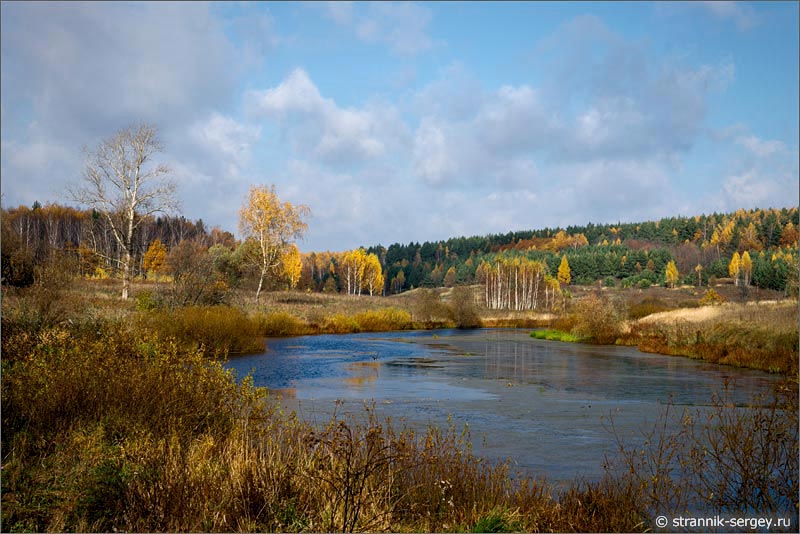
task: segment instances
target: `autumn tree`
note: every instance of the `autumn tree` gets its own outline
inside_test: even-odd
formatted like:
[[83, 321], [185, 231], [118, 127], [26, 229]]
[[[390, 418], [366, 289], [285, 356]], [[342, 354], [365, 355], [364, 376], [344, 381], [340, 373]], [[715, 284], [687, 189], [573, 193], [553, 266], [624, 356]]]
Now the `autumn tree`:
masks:
[[694, 269], [698, 276], [698, 287], [702, 286], [702, 275], [703, 267], [702, 265], [698, 263]]
[[291, 244], [288, 248], [286, 253], [282, 257], [281, 262], [283, 271], [289, 284], [289, 289], [295, 289], [302, 273], [302, 262], [300, 252], [298, 248], [295, 244]]
[[345, 280], [347, 294], [357, 295], [361, 293], [362, 284], [367, 254], [363, 248], [359, 248], [345, 253], [341, 265], [340, 271]]
[[667, 283], [669, 287], [674, 288], [677, 281], [679, 277], [679, 273], [674, 261], [670, 260], [666, 267], [665, 275]]
[[739, 279], [740, 267], [741, 261], [738, 252], [734, 252], [734, 253], [728, 267], [729, 276], [734, 279], [735, 285], [739, 286]]
[[75, 201], [93, 208], [105, 218], [121, 251], [121, 258], [115, 259], [122, 266], [123, 280], [121, 299], [128, 299], [134, 256], [134, 233], [145, 218], [155, 213], [171, 211], [177, 207], [174, 183], [166, 177], [170, 169], [163, 165], [156, 165], [153, 159], [163, 148], [157, 137], [156, 127], [145, 124], [124, 128], [101, 143], [95, 151], [87, 153], [87, 162], [81, 183], [70, 191], [71, 198]]
[[302, 237], [307, 227], [304, 220], [311, 212], [306, 205], [293, 206], [290, 202], [281, 203], [273, 186], [269, 187], [263, 186], [251, 186], [249, 194], [240, 211], [240, 232], [246, 237], [254, 240], [257, 246], [257, 255], [255, 259], [259, 269], [259, 282], [256, 294], [256, 301], [258, 302], [266, 275], [281, 265], [282, 258], [294, 240]]
[[451, 266], [447, 271], [444, 277], [444, 285], [447, 287], [452, 287], [456, 285], [457, 279], [457, 275], [455, 267]]
[[155, 239], [150, 245], [143, 258], [143, 267], [146, 273], [160, 274], [166, 266], [167, 250], [163, 243], [159, 239]]
[[380, 261], [376, 254], [368, 254], [366, 258], [363, 274], [363, 286], [365, 286], [371, 296], [376, 292], [382, 292], [384, 284], [384, 278]]
[[744, 251], [741, 257], [740, 266], [741, 279], [745, 287], [749, 286], [752, 278], [753, 264], [750, 256], [748, 251]]
[[569, 263], [565, 255], [564, 255], [559, 266], [557, 276], [558, 281], [566, 285], [570, 285], [571, 279], [570, 268]]

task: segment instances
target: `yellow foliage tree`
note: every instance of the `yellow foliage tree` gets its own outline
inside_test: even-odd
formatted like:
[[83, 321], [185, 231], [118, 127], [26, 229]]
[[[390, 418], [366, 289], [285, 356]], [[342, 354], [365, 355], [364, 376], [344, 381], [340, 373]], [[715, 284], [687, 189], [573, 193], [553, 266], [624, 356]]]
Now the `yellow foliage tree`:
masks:
[[258, 253], [255, 259], [260, 271], [260, 276], [255, 300], [259, 299], [265, 277], [269, 271], [280, 266], [282, 257], [287, 251], [293, 240], [301, 237], [308, 227], [303, 219], [309, 216], [310, 210], [304, 205], [293, 206], [290, 202], [281, 203], [273, 186], [269, 187], [263, 186], [251, 186], [249, 194], [240, 211], [240, 230], [243, 235], [254, 239], [258, 246]]
[[676, 265], [674, 261], [670, 260], [667, 265], [665, 274], [667, 283], [668, 283], [669, 287], [674, 288], [677, 281], [679, 277], [679, 273]]
[[739, 280], [739, 276], [741, 261], [738, 252], [734, 252], [728, 268], [730, 277], [734, 279], [735, 285], [738, 285]]
[[366, 256], [363, 274], [363, 284], [367, 289], [371, 297], [377, 291], [382, 291], [384, 283], [384, 278], [379, 258], [374, 254], [370, 254]]
[[289, 284], [289, 289], [295, 289], [302, 273], [302, 262], [300, 252], [298, 248], [295, 244], [291, 244], [282, 258], [282, 268]]
[[568, 261], [565, 255], [562, 258], [560, 265], [558, 269], [557, 278], [559, 282], [568, 285], [571, 283], [571, 279], [570, 268]]
[[164, 244], [159, 239], [155, 239], [150, 245], [143, 258], [143, 265], [145, 272], [150, 273], [159, 274], [165, 269], [167, 256], [167, 250]]
[[748, 251], [744, 251], [741, 257], [740, 266], [740, 271], [743, 284], [744, 283], [745, 287], [749, 286], [751, 279], [753, 266], [751, 258]]

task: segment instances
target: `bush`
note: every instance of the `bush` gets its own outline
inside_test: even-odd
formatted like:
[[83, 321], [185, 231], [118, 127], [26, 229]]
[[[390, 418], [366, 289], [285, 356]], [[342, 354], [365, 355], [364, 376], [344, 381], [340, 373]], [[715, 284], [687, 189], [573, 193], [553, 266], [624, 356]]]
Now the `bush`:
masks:
[[161, 340], [173, 340], [188, 350], [197, 350], [209, 357], [225, 357], [230, 354], [238, 354], [259, 352], [264, 350], [264, 344], [258, 322], [250, 318], [239, 309], [225, 306], [192, 306], [168, 311], [163, 310], [153, 311], [142, 315], [140, 321], [142, 326], [153, 333]]
[[274, 312], [266, 315], [259, 316], [257, 319], [259, 332], [268, 337], [279, 337], [303, 335], [309, 333], [309, 327], [299, 319], [286, 312]]
[[475, 299], [472, 289], [468, 287], [460, 286], [452, 289], [450, 306], [452, 311], [453, 320], [458, 328], [476, 328], [480, 327], [481, 323], [475, 304]]
[[699, 306], [708, 306], [719, 305], [725, 302], [725, 299], [720, 295], [713, 289], [708, 289], [704, 294], [698, 301]]
[[411, 314], [409, 312], [395, 308], [388, 308], [384, 309], [368, 311], [357, 314], [354, 318], [355, 322], [359, 325], [359, 331], [372, 332], [402, 330], [411, 328], [412, 324]]
[[574, 306], [575, 326], [572, 331], [577, 335], [587, 337], [598, 344], [607, 344], [614, 343], [621, 333], [624, 314], [621, 304], [606, 297], [598, 294], [590, 294], [577, 301]]
[[336, 314], [325, 321], [323, 328], [325, 332], [337, 334], [354, 333], [360, 332], [360, 325], [355, 318], [346, 316], [341, 314]]

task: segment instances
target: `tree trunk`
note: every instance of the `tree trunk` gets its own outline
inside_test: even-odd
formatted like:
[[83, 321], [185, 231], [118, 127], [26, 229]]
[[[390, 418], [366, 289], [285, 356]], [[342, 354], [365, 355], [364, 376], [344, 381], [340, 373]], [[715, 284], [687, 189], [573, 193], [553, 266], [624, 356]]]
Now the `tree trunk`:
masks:
[[129, 295], [130, 282], [131, 276], [131, 263], [132, 257], [130, 251], [126, 250], [124, 255], [123, 276], [123, 281], [121, 297], [122, 300], [127, 300]]

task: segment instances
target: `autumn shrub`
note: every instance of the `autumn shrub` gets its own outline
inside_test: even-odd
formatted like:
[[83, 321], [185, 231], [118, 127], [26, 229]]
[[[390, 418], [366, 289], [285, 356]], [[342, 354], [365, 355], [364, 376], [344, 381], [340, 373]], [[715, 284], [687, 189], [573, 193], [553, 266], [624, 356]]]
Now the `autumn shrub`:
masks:
[[575, 320], [575, 325], [572, 332], [579, 336], [590, 338], [593, 342], [603, 344], [614, 343], [621, 333], [623, 321], [625, 315], [622, 304], [603, 295], [592, 293], [580, 299], [574, 304], [573, 313]]
[[358, 325], [359, 331], [372, 332], [404, 330], [412, 327], [411, 313], [397, 308], [385, 308], [378, 310], [371, 310], [354, 315], [354, 320]]
[[475, 303], [474, 295], [471, 288], [462, 286], [458, 286], [451, 290], [450, 305], [451, 314], [457, 328], [476, 328], [482, 325]]
[[708, 289], [698, 301], [699, 305], [702, 306], [719, 305], [725, 302], [725, 299], [720, 295], [713, 289]]
[[258, 329], [264, 336], [271, 337], [279, 337], [303, 335], [309, 333], [309, 327], [301, 320], [286, 312], [274, 312], [257, 316], [258, 325]]
[[323, 331], [327, 333], [339, 334], [354, 333], [360, 332], [361, 327], [359, 323], [355, 318], [341, 314], [335, 314], [334, 316], [327, 317], [323, 325]]
[[142, 327], [152, 332], [163, 340], [172, 339], [188, 350], [196, 350], [210, 357], [224, 357], [230, 354], [238, 354], [258, 352], [264, 349], [262, 334], [259, 323], [237, 308], [224, 306], [191, 306], [169, 310], [156, 310], [140, 315], [140, 323]]

